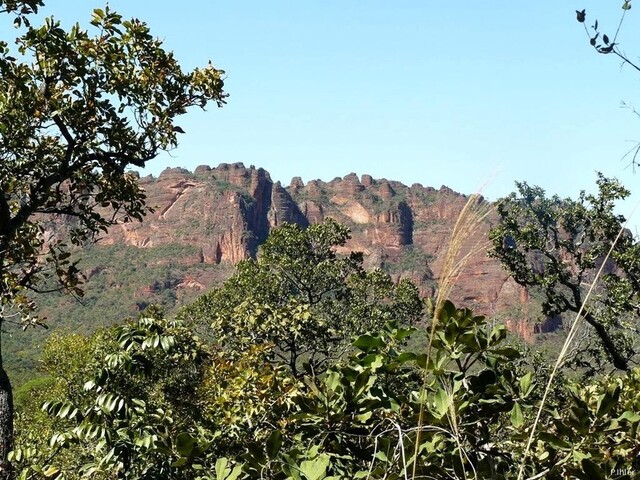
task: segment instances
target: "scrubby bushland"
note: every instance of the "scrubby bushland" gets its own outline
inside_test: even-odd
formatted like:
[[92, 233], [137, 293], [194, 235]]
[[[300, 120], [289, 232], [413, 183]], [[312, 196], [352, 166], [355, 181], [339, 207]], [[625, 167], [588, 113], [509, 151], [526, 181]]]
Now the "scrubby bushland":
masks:
[[273, 231], [261, 248], [257, 259], [249, 259], [238, 263], [235, 274], [220, 287], [205, 295], [179, 312], [178, 317], [204, 332], [215, 342], [225, 346], [229, 352], [242, 351], [250, 345], [272, 343], [275, 347], [269, 356], [275, 362], [287, 365], [294, 376], [299, 377], [306, 371], [321, 372], [349, 349], [352, 336], [369, 331], [377, 331], [390, 320], [411, 326], [421, 319], [423, 310], [416, 286], [407, 279], [394, 283], [389, 275], [380, 270], [366, 271], [363, 267], [362, 253], [353, 252], [347, 255], [339, 255], [336, 250], [344, 245], [351, 236], [348, 228], [328, 218], [324, 223], [313, 225], [305, 229], [295, 224], [287, 224]]
[[[532, 448], [525, 454], [550, 368], [526, 357], [520, 349], [508, 343], [505, 326], [489, 327], [485, 318], [445, 301], [435, 311], [436, 317], [419, 327], [432, 332], [431, 348], [408, 349], [409, 340], [418, 330], [394, 317], [368, 327], [352, 341], [349, 355], [326, 357], [323, 369], [294, 368], [275, 340], [304, 334], [296, 322], [312, 324], [326, 314], [299, 298], [274, 305], [267, 302], [282, 298], [278, 295], [256, 298], [253, 307], [268, 312], [251, 320], [247, 308], [213, 318], [212, 326], [228, 336], [204, 340], [183, 320], [163, 319], [157, 310], [120, 326], [101, 330], [90, 337], [56, 336], [46, 345], [43, 363], [46, 377], [33, 388], [18, 417], [18, 444], [11, 457], [22, 478], [235, 479], [263, 478], [309, 480], [335, 479], [468, 478], [516, 479], [520, 469], [529, 478], [604, 478], [633, 468], [637, 455], [640, 402], [640, 370], [631, 370], [620, 376], [601, 376], [594, 380], [566, 379], [553, 385], [533, 436]], [[270, 265], [299, 267], [298, 277], [320, 275], [337, 289], [347, 287], [344, 276], [337, 284], [333, 275], [343, 258], [335, 254], [332, 235], [321, 262], [294, 262], [297, 257], [319, 246], [303, 242], [304, 250], [274, 249], [290, 241], [299, 247], [302, 232], [287, 226], [281, 233], [293, 233], [292, 238], [273, 235]], [[237, 276], [221, 289], [225, 298], [238, 299], [250, 284], [242, 269], [252, 268], [267, 283], [266, 265], [239, 266]], [[308, 233], [345, 232], [335, 224], [324, 224]], [[281, 289], [290, 280], [282, 270], [275, 286]], [[340, 341], [347, 343], [348, 332], [340, 329]], [[357, 269], [358, 279], [369, 278]], [[286, 292], [299, 295], [290, 285]], [[418, 304], [414, 316], [423, 310]]]
[[[355, 354], [332, 363], [324, 374], [293, 377], [287, 367], [267, 363], [263, 354], [273, 345], [250, 348], [233, 365], [178, 322], [148, 318], [96, 333], [88, 340], [73, 336], [52, 339], [45, 352], [45, 367], [50, 375], [48, 384], [37, 389], [19, 417], [18, 446], [12, 457], [25, 478], [55, 477], [220, 479], [291, 478], [304, 479], [407, 478], [416, 463], [416, 478], [514, 478], [523, 459], [524, 446], [545, 375], [531, 370], [519, 351], [505, 343], [506, 330], [502, 325], [489, 330], [484, 318], [446, 302], [437, 321], [432, 357], [404, 349], [405, 340], [415, 331], [389, 324], [379, 331], [363, 335], [354, 341]], [[545, 478], [609, 478], [611, 472], [633, 468], [638, 444], [640, 369], [619, 377], [608, 377], [584, 383], [573, 381], [559, 385], [539, 428], [524, 469], [530, 477], [545, 471]], [[421, 409], [424, 420], [416, 456], [417, 425]], [[41, 414], [36, 403], [47, 398]]]

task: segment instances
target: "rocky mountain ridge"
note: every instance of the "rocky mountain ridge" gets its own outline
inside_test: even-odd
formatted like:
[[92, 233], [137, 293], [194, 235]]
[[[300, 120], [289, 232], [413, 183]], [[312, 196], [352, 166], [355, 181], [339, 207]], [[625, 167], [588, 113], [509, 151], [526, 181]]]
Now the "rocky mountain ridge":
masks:
[[[223, 278], [236, 262], [254, 255], [271, 230], [286, 222], [293, 222], [306, 226], [330, 217], [349, 226], [353, 237], [344, 249], [363, 251], [367, 268], [381, 267], [396, 277], [410, 277], [419, 284], [425, 294], [434, 294], [451, 231], [468, 198], [444, 186], [439, 189], [415, 184], [408, 186], [398, 182], [352, 173], [328, 182], [313, 180], [306, 183], [296, 176], [287, 187], [272, 181], [267, 170], [237, 163], [222, 164], [216, 167], [198, 166], [193, 173], [181, 168], [166, 169], [157, 178], [152, 176], [140, 177], [140, 183], [147, 193], [147, 203], [155, 210], [141, 223], [128, 223], [112, 229], [100, 242], [103, 246], [124, 246], [147, 249], [176, 245], [190, 248], [190, 254], [174, 259], [186, 267], [182, 278], [176, 279], [171, 287], [195, 294], [209, 289]], [[507, 276], [497, 261], [488, 258], [485, 249], [473, 255], [451, 294], [454, 301], [488, 315], [506, 311], [509, 306], [526, 304], [529, 300], [528, 292]], [[533, 327], [507, 315], [504, 319], [512, 328], [527, 339], [533, 334]], [[491, 216], [467, 241], [467, 248], [484, 240], [492, 221]], [[551, 326], [535, 326], [543, 331]], [[190, 273], [189, 266], [199, 266]], [[152, 291], [155, 283], [146, 287]]]

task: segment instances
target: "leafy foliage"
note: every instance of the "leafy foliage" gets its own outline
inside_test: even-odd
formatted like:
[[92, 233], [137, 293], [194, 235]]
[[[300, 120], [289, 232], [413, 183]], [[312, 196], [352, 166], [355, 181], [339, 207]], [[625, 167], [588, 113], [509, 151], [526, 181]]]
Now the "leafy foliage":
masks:
[[279, 424], [292, 408], [292, 398], [297, 392], [298, 384], [290, 375], [286, 368], [272, 365], [268, 361], [269, 351], [274, 347], [267, 345], [256, 345], [231, 358], [223, 349], [213, 353], [212, 360], [197, 391], [203, 417], [207, 425], [215, 426], [216, 435], [225, 441], [216, 446], [216, 451], [220, 454], [232, 454], [249, 441], [263, 441], [267, 439], [273, 426]]
[[[0, 198], [0, 249], [2, 253], [3, 305], [18, 307], [27, 314], [34, 304], [21, 293], [26, 288], [34, 289], [48, 276], [54, 276], [64, 287], [79, 293], [80, 271], [68, 260], [67, 245], [60, 239], [47, 242], [45, 263], [39, 258], [45, 244], [45, 219], [64, 214], [76, 219], [68, 233], [70, 242], [79, 245], [116, 222], [140, 219], [145, 212], [144, 195], [134, 176], [123, 172], [129, 165], [142, 166], [161, 151], [175, 147], [177, 143], [174, 119], [192, 106], [204, 107], [209, 100], [224, 103], [222, 72], [211, 66], [184, 73], [172, 54], [164, 51], [160, 41], [153, 38], [147, 26], [138, 20], [126, 20], [108, 9], [95, 9], [91, 23], [97, 32], [95, 38], [76, 24], [67, 32], [51, 17], [41, 27], [33, 27], [26, 19], [23, 8], [16, 25], [26, 25], [16, 41], [17, 58], [6, 42], [0, 42], [0, 111], [3, 119], [0, 125], [0, 184], [3, 194]], [[18, 4], [3, 1], [0, 5], [9, 11], [18, 10]], [[30, 8], [35, 9], [41, 3], [29, 2]]]
[[[43, 411], [57, 420], [58, 432], [51, 437], [48, 448], [41, 445], [39, 450], [29, 443], [33, 435], [31, 422], [22, 425], [25, 430], [20, 436], [21, 444], [12, 454], [14, 460], [24, 462], [23, 478], [44, 468], [62, 472], [71, 478], [76, 474], [93, 478], [111, 478], [114, 473], [120, 478], [167, 478], [174, 462], [184, 458], [190, 464], [189, 456], [200, 447], [191, 441], [193, 428], [200, 420], [196, 389], [202, 383], [210, 353], [203, 343], [178, 323], [146, 317], [136, 322], [96, 333], [88, 343], [75, 336], [53, 338], [46, 351], [44, 365], [51, 375], [55, 375], [58, 398], [44, 403]], [[67, 449], [75, 454], [60, 465], [53, 461], [59, 451]], [[79, 344], [80, 348], [71, 350], [68, 345]], [[44, 460], [51, 459], [43, 466], [37, 465]]]
[[539, 471], [548, 469], [547, 478], [554, 479], [559, 478], [600, 479], [622, 476], [621, 472], [630, 473], [640, 467], [640, 449], [638, 449], [638, 429], [640, 425], [639, 405], [640, 370], [636, 368], [623, 377], [609, 377], [583, 384], [573, 384], [566, 389], [567, 401], [564, 408], [554, 408], [549, 410], [547, 423], [540, 430], [534, 448]]
[[[296, 380], [286, 368], [270, 366], [265, 355], [271, 346], [252, 347], [232, 362], [210, 348], [179, 322], [149, 318], [94, 334], [88, 342], [77, 336], [54, 337], [46, 350], [45, 365], [54, 379], [33, 392], [33, 399], [51, 398], [43, 404], [44, 415], [27, 404], [21, 417], [20, 444], [11, 457], [20, 466], [21, 478], [62, 478], [289, 479], [398, 479], [410, 477], [415, 466], [415, 478], [515, 478], [535, 407], [540, 398], [543, 375], [528, 368], [519, 350], [505, 343], [506, 327], [488, 328], [484, 318], [446, 302], [437, 321], [431, 358], [403, 347], [416, 329], [399, 327], [392, 322], [379, 331], [363, 335], [354, 342], [355, 353], [331, 364], [323, 375], [307, 374]], [[639, 369], [617, 376], [584, 383], [569, 381], [559, 384], [536, 436], [533, 455], [526, 460], [525, 471], [532, 476], [542, 473], [547, 478], [607, 478], [613, 471], [630, 471], [637, 458]], [[421, 411], [426, 419], [418, 436], [417, 424]], [[51, 437], [45, 445], [42, 433]]]
[[[52, 423], [37, 424], [53, 434], [49, 446], [29, 443], [31, 424], [24, 424], [20, 439], [25, 441], [12, 455], [23, 467], [23, 479], [40, 471], [59, 472], [72, 479], [76, 474], [100, 478], [115, 474], [122, 478], [221, 478], [222, 472], [242, 478], [359, 478], [369, 471], [374, 478], [405, 473], [410, 466], [415, 420], [422, 405], [426, 407], [430, 422], [420, 440], [426, 444], [418, 457], [423, 474], [447, 476], [451, 468], [478, 468], [489, 461], [470, 458], [469, 465], [454, 467], [460, 448], [471, 449], [488, 442], [497, 418], [510, 414], [519, 395], [526, 399], [532, 382], [516, 378], [515, 372], [506, 378], [507, 361], [517, 355], [517, 350], [500, 348], [506, 331], [501, 326], [488, 335], [482, 327], [483, 318], [447, 304], [438, 333], [438, 349], [444, 353], [428, 362], [422, 355], [401, 350], [412, 329], [402, 329], [391, 323], [378, 333], [363, 335], [355, 342], [356, 354], [332, 366], [322, 376], [306, 375], [298, 382], [283, 371], [264, 369], [264, 353], [255, 348], [245, 353], [244, 359], [232, 365], [213, 353], [180, 323], [144, 318], [127, 325], [95, 334], [90, 342], [81, 343], [78, 336], [54, 338], [46, 351], [45, 366], [54, 375], [57, 400], [45, 402], [43, 409], [52, 417]], [[430, 369], [428, 388], [421, 391], [421, 368]], [[486, 424], [470, 420], [487, 417]], [[495, 378], [506, 379], [494, 385]], [[451, 427], [454, 416], [457, 429]]]
[[[177, 147], [177, 133], [184, 132], [174, 121], [191, 107], [204, 107], [211, 101], [224, 105], [223, 72], [212, 66], [184, 73], [173, 54], [164, 50], [160, 40], [154, 38], [145, 24], [137, 19], [126, 20], [108, 8], [94, 10], [91, 21], [93, 35], [76, 24], [66, 32], [53, 17], [46, 17], [42, 26], [32, 26], [30, 18], [44, 3], [39, 0], [0, 0], [0, 12], [18, 31], [13, 45], [0, 39], [0, 329], [7, 320], [23, 323], [24, 327], [42, 324], [43, 320], [33, 313], [37, 305], [27, 292], [61, 290], [81, 296], [82, 273], [70, 257], [69, 244], [81, 246], [114, 224], [142, 219], [147, 210], [144, 193], [138, 184], [136, 176], [126, 171], [131, 166], [142, 167], [161, 152]], [[6, 458], [12, 444], [13, 426], [12, 388], [0, 358], [0, 477], [7, 478], [10, 474]], [[48, 231], [49, 223], [63, 216], [72, 219], [67, 235], [55, 238]]]
[[303, 362], [312, 371], [318, 373], [325, 370], [330, 360], [339, 357], [348, 349], [352, 335], [377, 330], [388, 321], [396, 319], [411, 324], [420, 318], [422, 310], [416, 287], [406, 279], [395, 285], [388, 275], [379, 270], [367, 272], [362, 268], [362, 253], [339, 256], [335, 249], [343, 246], [350, 237], [347, 228], [331, 220], [322, 223], [303, 229], [297, 225], [289, 224], [273, 231], [262, 247], [257, 260], [249, 259], [238, 264], [236, 274], [219, 289], [212, 291], [181, 311], [179, 317], [197, 325], [210, 325], [209, 335], [231, 352], [245, 350], [248, 346], [270, 343], [275, 346], [271, 358], [288, 366], [295, 376], [301, 376]]
[[[637, 260], [640, 256], [640, 248], [629, 233], [622, 230], [626, 219], [614, 212], [615, 202], [628, 196], [629, 192], [616, 181], [600, 175], [598, 181], [598, 195], [581, 194], [578, 200], [547, 198], [542, 189], [518, 182], [518, 193], [512, 194], [498, 203], [500, 222], [490, 233], [493, 246], [490, 254], [498, 259], [519, 284], [540, 289], [544, 293], [543, 312], [549, 316], [565, 312], [580, 313], [593, 330], [599, 341], [590, 345], [591, 358], [602, 359], [602, 350], [617, 369], [629, 370], [629, 360], [636, 354], [633, 342], [636, 329], [632, 318], [639, 313], [637, 309], [640, 290], [640, 273]], [[593, 300], [583, 307], [586, 296], [585, 286], [594, 280], [603, 260], [611, 249], [610, 264], [607, 264]]]

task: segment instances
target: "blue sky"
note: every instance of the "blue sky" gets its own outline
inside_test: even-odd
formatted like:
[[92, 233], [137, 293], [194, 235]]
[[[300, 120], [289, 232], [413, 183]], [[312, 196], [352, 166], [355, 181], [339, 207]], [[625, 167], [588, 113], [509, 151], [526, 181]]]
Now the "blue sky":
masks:
[[[263, 167], [286, 185], [295, 174], [305, 181], [317, 178], [327, 180], [353, 172], [437, 187], [444, 185], [467, 194], [486, 184], [483, 193], [492, 200], [513, 190], [515, 180], [525, 180], [562, 196], [574, 196], [582, 189], [593, 190], [596, 169], [622, 180], [630, 189], [640, 191], [640, 172], [634, 175], [623, 156], [640, 138], [640, 117], [620, 106], [623, 101], [640, 109], [639, 74], [613, 57], [595, 54], [582, 27], [575, 19], [575, 10], [586, 8], [588, 26], [598, 17], [601, 29], [612, 37], [620, 17], [622, 2], [540, 0], [535, 2], [402, 0], [242, 1], [229, 2], [197, 0], [182, 3], [111, 0], [110, 7], [128, 17], [134, 16], [144, 20], [187, 67], [204, 66], [209, 59], [227, 72], [228, 105], [221, 110], [213, 106], [205, 112], [192, 111], [179, 122], [186, 131], [177, 150], [154, 161], [146, 170], [156, 175], [169, 165], [194, 169], [197, 165], [241, 162]], [[89, 20], [91, 7], [101, 7], [101, 3], [59, 0], [45, 9], [65, 22]], [[618, 40], [633, 59], [640, 55], [640, 5], [629, 11]]]

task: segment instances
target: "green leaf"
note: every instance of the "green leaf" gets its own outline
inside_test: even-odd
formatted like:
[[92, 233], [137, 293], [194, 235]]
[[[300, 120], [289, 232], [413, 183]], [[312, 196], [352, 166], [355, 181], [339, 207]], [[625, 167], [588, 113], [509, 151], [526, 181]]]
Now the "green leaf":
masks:
[[326, 470], [329, 465], [330, 461], [330, 456], [326, 454], [322, 454], [312, 460], [308, 460], [301, 462], [300, 466], [300, 470], [307, 480], [322, 480], [326, 478]]
[[449, 408], [450, 397], [444, 389], [440, 388], [436, 392], [434, 396], [435, 411], [437, 418], [442, 418], [447, 412]]
[[613, 392], [607, 392], [599, 396], [597, 403], [596, 416], [601, 417], [605, 415], [611, 411], [613, 407], [617, 405], [619, 397], [620, 389], [618, 386]]
[[66, 418], [67, 414], [68, 414], [72, 407], [72, 405], [67, 403], [61, 408], [57, 415], [58, 417], [62, 418]]
[[521, 428], [524, 423], [524, 418], [522, 410], [520, 404], [516, 401], [511, 411], [510, 419], [513, 426], [518, 429]]
[[427, 364], [427, 355], [425, 354], [418, 354], [415, 360], [417, 365], [422, 368], [426, 368]]
[[398, 363], [405, 363], [407, 362], [416, 360], [417, 356], [415, 353], [411, 352], [403, 352], [394, 359]]
[[278, 430], [274, 430], [271, 434], [267, 440], [266, 444], [267, 450], [267, 455], [270, 459], [274, 459], [278, 453], [282, 445], [282, 433]]
[[494, 354], [503, 356], [509, 359], [513, 359], [519, 357], [521, 352], [517, 349], [512, 347], [506, 347], [502, 348], [493, 350]]
[[370, 354], [362, 360], [362, 364], [374, 370], [378, 369], [384, 364], [385, 356], [381, 354]]
[[624, 413], [619, 416], [617, 420], [625, 420], [629, 422], [634, 423], [640, 422], [640, 415], [632, 411], [625, 411]]
[[182, 456], [186, 457], [192, 454], [196, 444], [196, 439], [187, 432], [182, 432], [176, 437], [175, 446], [178, 453]]
[[224, 457], [222, 457], [217, 460], [215, 464], [216, 480], [225, 480], [227, 471], [228, 459]]
[[355, 380], [353, 387], [353, 395], [355, 399], [365, 394], [373, 384], [376, 378], [376, 375], [372, 374], [370, 370], [367, 369], [362, 372], [358, 374]]
[[239, 478], [242, 473], [242, 465], [236, 465], [226, 478], [223, 480], [235, 480]]
[[[330, 371], [326, 376], [324, 382], [328, 390], [332, 391], [336, 391], [341, 385], [341, 380], [342, 378], [339, 373], [335, 371]], [[308, 379], [305, 379], [314, 392], [317, 392], [317, 395], [321, 395], [315, 384], [311, 378]]]
[[533, 372], [528, 372], [521, 378], [519, 383], [520, 385], [520, 392], [523, 399], [532, 391], [533, 387]]
[[171, 348], [169, 337], [164, 337], [164, 336], [160, 338], [160, 343], [161, 347], [165, 352], [169, 352], [169, 351]]
[[52, 466], [48, 466], [43, 472], [44, 476], [47, 477], [51, 477], [55, 476], [59, 473], [60, 469], [58, 467]]
[[538, 438], [543, 442], [548, 444], [556, 449], [563, 450], [567, 450], [567, 451], [572, 449], [572, 445], [566, 441], [553, 434], [546, 432], [540, 432]]
[[172, 463], [171, 464], [172, 467], [182, 467], [188, 464], [189, 463], [189, 459], [186, 457], [181, 457]]
[[371, 350], [381, 348], [384, 344], [382, 340], [378, 337], [374, 337], [370, 335], [366, 334], [357, 338], [353, 345], [358, 348], [365, 352], [370, 352]]

